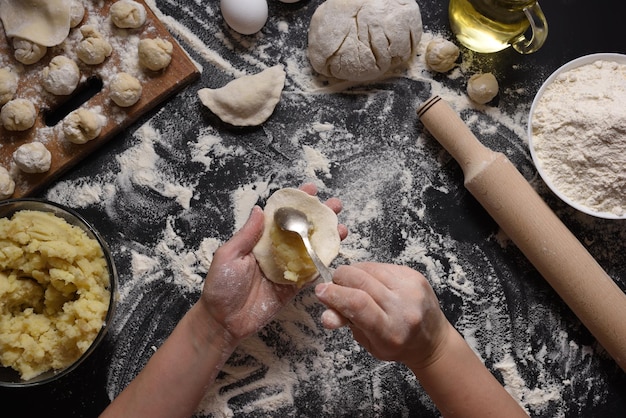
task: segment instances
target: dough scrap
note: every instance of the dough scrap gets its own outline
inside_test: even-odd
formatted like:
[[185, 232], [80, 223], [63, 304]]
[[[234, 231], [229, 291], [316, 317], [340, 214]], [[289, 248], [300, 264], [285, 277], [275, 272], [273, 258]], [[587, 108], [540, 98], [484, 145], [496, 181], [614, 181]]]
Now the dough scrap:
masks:
[[99, 136], [105, 121], [104, 116], [92, 110], [80, 108], [73, 111], [64, 118], [63, 123], [63, 130], [65, 138], [69, 141], [75, 144], [83, 144]]
[[282, 65], [276, 65], [256, 74], [241, 77], [230, 82], [221, 88], [215, 89], [204, 88], [198, 91], [198, 95], [202, 103], [223, 121], [235, 126], [256, 126], [266, 121], [273, 112], [280, 99], [286, 78], [286, 74]]
[[296, 282], [286, 278], [284, 269], [276, 261], [274, 246], [272, 242], [271, 232], [273, 228], [278, 228], [274, 221], [274, 213], [278, 208], [287, 206], [296, 208], [306, 214], [313, 228], [310, 234], [311, 244], [324, 264], [329, 265], [339, 253], [340, 243], [340, 237], [337, 229], [338, 223], [337, 215], [317, 198], [295, 188], [284, 188], [273, 193], [267, 201], [264, 209], [265, 221], [264, 231], [261, 238], [255, 246], [253, 252], [262, 271], [269, 280], [281, 284], [294, 284], [300, 286], [315, 279], [317, 275], [316, 271], [307, 277], [300, 277]]
[[0, 200], [8, 199], [13, 195], [15, 188], [15, 183], [8, 170], [4, 167], [0, 165]]
[[17, 37], [13, 39], [14, 57], [15, 55], [16, 60], [26, 65], [31, 65], [36, 63], [39, 61], [46, 55], [48, 49], [45, 45], [38, 44], [26, 39]]
[[160, 38], [147, 38], [140, 41], [138, 47], [138, 54], [139, 62], [142, 66], [154, 71], [158, 71], [167, 67], [171, 61], [173, 50], [173, 44], [167, 40]]
[[69, 95], [77, 88], [81, 75], [78, 66], [74, 60], [62, 55], [53, 57], [48, 66], [47, 65], [42, 71], [42, 83], [45, 90], [55, 95]]
[[114, 25], [120, 28], [132, 28], [132, 29], [141, 27], [146, 22], [146, 11], [143, 5], [131, 0], [118, 0], [110, 8], [110, 17]]
[[134, 105], [141, 98], [142, 92], [142, 86], [139, 80], [130, 74], [123, 72], [121, 72], [116, 74], [111, 78], [109, 88], [109, 96], [114, 103], [121, 107], [128, 107]]
[[80, 60], [86, 64], [91, 65], [101, 64], [105, 59], [111, 55], [112, 51], [112, 46], [96, 29], [96, 28], [90, 25], [83, 25], [80, 29], [83, 39], [76, 48], [76, 53]]
[[65, 40], [69, 33], [70, 27], [70, 3], [66, 0], [1, 0], [0, 5], [0, 15], [7, 38], [13, 38], [18, 37], [46, 47], [58, 45]]
[[422, 33], [422, 22], [420, 10], [415, 0], [327, 0], [318, 7], [311, 18], [308, 35], [308, 44], [307, 53], [312, 66], [320, 74], [338, 79], [354, 81], [365, 81], [377, 79], [390, 70], [402, 65], [415, 55]]
[[18, 85], [18, 77], [16, 73], [12, 71], [9, 67], [0, 68], [0, 107], [13, 99], [17, 91]]
[[37, 111], [33, 103], [29, 100], [21, 98], [17, 98], [10, 101], [5, 104], [0, 111], [0, 119], [5, 129], [11, 131], [24, 131], [33, 127], [37, 116]]
[[51, 152], [40, 142], [33, 142], [20, 145], [13, 154], [13, 160], [16, 166], [22, 171], [26, 173], [43, 173], [49, 171], [51, 164]]
[[475, 74], [468, 79], [467, 90], [468, 96], [474, 101], [481, 104], [485, 104], [487, 103], [497, 96], [499, 88], [497, 80], [492, 73], [483, 73], [481, 74]]
[[444, 73], [452, 69], [455, 65], [460, 53], [460, 49], [452, 42], [443, 38], [436, 38], [428, 43], [425, 53], [425, 60], [429, 68], [437, 72]]

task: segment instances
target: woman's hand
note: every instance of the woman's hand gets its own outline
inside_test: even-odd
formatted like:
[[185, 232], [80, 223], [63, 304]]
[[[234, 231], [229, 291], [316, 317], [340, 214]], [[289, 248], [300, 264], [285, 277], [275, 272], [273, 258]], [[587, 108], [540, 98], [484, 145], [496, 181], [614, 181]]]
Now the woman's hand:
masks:
[[[438, 348], [445, 340], [450, 328], [448, 322], [439, 306], [438, 300], [431, 287], [423, 275], [408, 267], [371, 262], [339, 267], [335, 272], [332, 284], [319, 284], [315, 289], [320, 300], [330, 308], [322, 316], [322, 323], [327, 328], [333, 329], [348, 323], [356, 340], [376, 357], [382, 360], [394, 360], [420, 367], [436, 360]], [[340, 320], [341, 316], [348, 321]]]
[[[245, 225], [226, 243], [218, 249], [214, 255], [204, 286], [200, 302], [208, 316], [209, 326], [218, 326], [223, 328], [226, 334], [232, 338], [231, 344], [235, 345], [267, 324], [287, 302], [293, 298], [299, 290], [297, 286], [277, 284], [265, 278], [253, 254], [252, 250], [263, 233], [264, 215], [260, 207], [255, 207]], [[341, 201], [335, 197], [325, 202], [336, 214], [342, 210]], [[305, 184], [300, 189], [311, 195], [317, 194], [317, 188], [311, 184]], [[347, 230], [344, 225], [339, 225], [339, 233], [342, 240], [347, 236]]]

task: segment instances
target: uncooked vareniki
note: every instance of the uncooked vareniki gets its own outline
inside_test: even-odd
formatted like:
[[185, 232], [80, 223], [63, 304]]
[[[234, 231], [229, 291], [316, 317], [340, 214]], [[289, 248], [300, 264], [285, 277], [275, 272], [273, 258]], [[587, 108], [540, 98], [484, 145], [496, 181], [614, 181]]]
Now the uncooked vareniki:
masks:
[[223, 121], [235, 126], [256, 126], [266, 121], [273, 112], [281, 96], [285, 81], [286, 75], [282, 65], [276, 65], [256, 74], [240, 77], [217, 89], [204, 88], [198, 91], [198, 95], [202, 103]]

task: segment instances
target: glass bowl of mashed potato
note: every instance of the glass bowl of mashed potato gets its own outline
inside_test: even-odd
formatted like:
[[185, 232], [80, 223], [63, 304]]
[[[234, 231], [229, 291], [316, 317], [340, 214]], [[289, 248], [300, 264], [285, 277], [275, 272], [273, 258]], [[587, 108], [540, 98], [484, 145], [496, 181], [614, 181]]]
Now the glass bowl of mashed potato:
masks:
[[114, 313], [117, 288], [117, 274], [108, 246], [97, 231], [80, 215], [71, 209], [55, 203], [36, 199], [14, 199], [0, 202], [0, 386], [31, 386], [44, 384], [67, 374], [78, 367], [96, 348], [104, 338]]

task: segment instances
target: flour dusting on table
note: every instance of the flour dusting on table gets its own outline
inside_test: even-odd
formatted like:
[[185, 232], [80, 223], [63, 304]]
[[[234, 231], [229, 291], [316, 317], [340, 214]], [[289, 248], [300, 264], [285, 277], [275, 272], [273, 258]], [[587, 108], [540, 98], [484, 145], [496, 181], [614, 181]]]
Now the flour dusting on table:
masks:
[[[569, 403], [583, 407], [604, 401], [606, 389], [601, 376], [589, 372], [607, 358], [572, 322], [572, 315], [556, 316], [540, 304], [530, 309], [524, 299], [548, 300], [551, 291], [493, 223], [477, 220], [485, 216], [463, 189], [461, 172], [448, 154], [421, 128], [414, 110], [434, 93], [448, 101], [486, 145], [505, 153], [533, 183], [536, 175], [526, 147], [525, 120], [531, 102], [527, 92], [515, 89], [504, 91], [501, 106], [474, 106], [464, 94], [463, 84], [479, 60], [470, 56], [448, 75], [435, 75], [426, 69], [422, 53], [428, 41], [439, 34], [426, 30], [418, 54], [405, 71], [370, 85], [323, 83], [311, 73], [302, 41], [310, 17], [319, 1], [306, 2], [297, 8], [270, 7], [270, 18], [262, 33], [246, 38], [229, 31], [221, 20], [217, 3], [166, 1], [148, 3], [203, 70], [202, 78], [137, 126], [127, 142], [115, 147], [116, 161], [101, 178], [81, 177], [58, 182], [46, 197], [80, 209], [103, 208], [110, 218], [128, 225], [127, 229], [107, 234], [120, 272], [120, 303], [109, 337], [114, 348], [107, 389], [112, 398], [135, 376], [197, 298], [214, 251], [244, 223], [253, 205], [260, 204], [275, 190], [309, 181], [319, 186], [321, 198], [340, 197], [345, 205], [339, 219], [351, 229], [335, 264], [372, 260], [409, 265], [424, 273], [439, 296], [444, 312], [494, 374], [533, 416], [566, 417]], [[414, 416], [435, 417], [439, 414], [410, 371], [399, 364], [376, 361], [352, 339], [348, 328], [332, 332], [323, 330], [318, 319], [323, 309], [310, 289], [305, 289], [271, 324], [246, 341], [236, 351], [199, 407], [197, 416]], [[255, 73], [280, 62], [286, 66], [287, 84], [274, 115], [259, 128], [243, 130], [226, 128], [197, 102], [196, 89], [218, 87], [241, 75]], [[591, 249], [603, 248], [603, 237], [592, 236]], [[625, 234], [616, 227], [601, 225], [607, 235]], [[609, 249], [603, 255], [603, 260], [625, 259]], [[151, 240], [137, 242], [137, 231], [150, 232]], [[185, 17], [177, 20], [168, 15], [175, 9]]]

